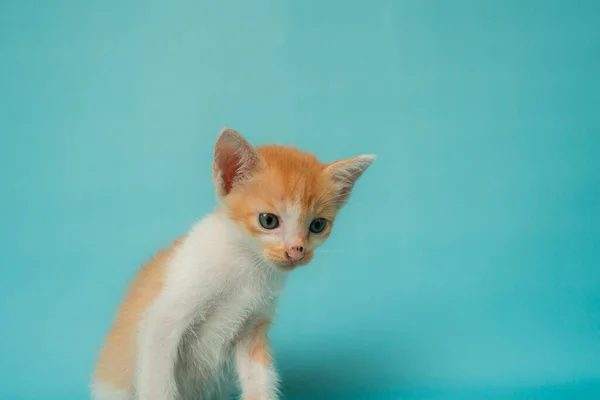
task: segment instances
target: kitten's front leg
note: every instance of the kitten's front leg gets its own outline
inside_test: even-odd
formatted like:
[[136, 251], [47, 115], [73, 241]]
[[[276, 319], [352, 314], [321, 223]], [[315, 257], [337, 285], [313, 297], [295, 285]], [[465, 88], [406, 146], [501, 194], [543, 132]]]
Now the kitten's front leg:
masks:
[[278, 399], [278, 378], [270, 352], [268, 343], [267, 332], [269, 325], [269, 321], [261, 321], [243, 339], [238, 342], [236, 350], [236, 367], [242, 392], [242, 400], [274, 400]]
[[136, 386], [137, 400], [175, 400], [177, 396], [177, 388], [174, 373], [178, 347], [183, 334], [191, 323], [193, 318], [191, 303], [186, 304], [179, 299], [169, 298], [168, 293], [164, 293], [149, 309], [141, 330], [138, 364], [138, 374]]

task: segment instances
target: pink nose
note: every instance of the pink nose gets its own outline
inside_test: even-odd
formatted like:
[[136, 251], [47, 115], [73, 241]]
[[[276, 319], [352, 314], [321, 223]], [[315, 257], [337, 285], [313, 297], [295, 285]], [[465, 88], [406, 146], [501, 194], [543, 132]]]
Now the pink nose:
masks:
[[286, 252], [287, 257], [292, 261], [297, 261], [301, 260], [304, 256], [304, 247], [300, 246], [292, 246], [291, 248], [290, 246]]

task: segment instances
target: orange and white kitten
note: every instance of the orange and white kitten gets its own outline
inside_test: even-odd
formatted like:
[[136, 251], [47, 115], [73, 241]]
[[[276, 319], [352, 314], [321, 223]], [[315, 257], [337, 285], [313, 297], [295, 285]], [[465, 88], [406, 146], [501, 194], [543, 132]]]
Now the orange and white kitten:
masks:
[[275, 303], [282, 290], [288, 272], [311, 261], [315, 251], [330, 235], [335, 217], [348, 198], [356, 181], [371, 164], [375, 156], [363, 155], [327, 164], [320, 163], [314, 156], [291, 147], [276, 146], [252, 147], [238, 132], [225, 128], [218, 136], [214, 151], [213, 176], [219, 204], [215, 212], [198, 221], [187, 234], [157, 256], [141, 270], [132, 284], [100, 353], [91, 387], [93, 400], [123, 400], [228, 399], [230, 384], [236, 375], [244, 400], [272, 400], [278, 398], [278, 379], [269, 350], [267, 331], [274, 314]]

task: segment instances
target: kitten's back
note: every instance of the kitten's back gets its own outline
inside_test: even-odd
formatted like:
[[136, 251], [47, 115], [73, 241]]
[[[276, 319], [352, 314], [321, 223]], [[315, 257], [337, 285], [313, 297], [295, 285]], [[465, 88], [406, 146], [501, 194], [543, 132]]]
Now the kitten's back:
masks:
[[166, 266], [173, 253], [181, 245], [181, 240], [176, 240], [167, 250], [159, 252], [155, 257], [140, 270], [130, 286], [127, 294], [119, 309], [118, 314], [106, 338], [105, 344], [101, 350], [94, 373], [94, 381], [108, 385], [113, 389], [130, 390], [134, 378], [136, 359], [136, 345], [138, 325], [146, 309], [159, 293], [163, 287]]

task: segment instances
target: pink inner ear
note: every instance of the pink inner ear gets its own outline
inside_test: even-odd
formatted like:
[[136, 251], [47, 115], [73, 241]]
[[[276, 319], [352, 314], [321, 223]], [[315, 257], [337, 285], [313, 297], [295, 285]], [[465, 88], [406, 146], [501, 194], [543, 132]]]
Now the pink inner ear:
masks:
[[235, 179], [239, 172], [240, 162], [240, 157], [236, 153], [234, 149], [230, 148], [222, 149], [219, 159], [219, 169], [221, 170], [221, 174], [223, 183], [223, 187], [224, 195], [228, 195], [233, 186]]

